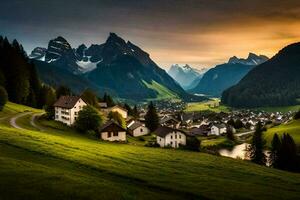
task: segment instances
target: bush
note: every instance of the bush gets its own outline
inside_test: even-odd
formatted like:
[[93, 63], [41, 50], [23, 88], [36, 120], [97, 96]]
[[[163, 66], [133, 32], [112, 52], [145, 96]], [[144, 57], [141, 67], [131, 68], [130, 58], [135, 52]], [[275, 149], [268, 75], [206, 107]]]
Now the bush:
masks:
[[4, 87], [0, 86], [0, 111], [2, 111], [4, 107], [4, 106], [6, 103], [8, 99], [8, 95]]
[[187, 137], [186, 140], [186, 146], [180, 146], [184, 149], [192, 151], [200, 151], [200, 147], [201, 143], [196, 137]]
[[98, 111], [93, 107], [88, 105], [89, 106], [85, 106], [78, 114], [78, 118], [75, 123], [75, 127], [78, 131], [82, 132], [97, 131], [102, 124], [103, 120], [102, 117]]
[[116, 122], [122, 127], [126, 129], [126, 122], [125, 120], [120, 113], [116, 112], [111, 112], [108, 114], [108, 118], [111, 120], [114, 120]]
[[300, 110], [294, 115], [294, 119], [300, 119]]

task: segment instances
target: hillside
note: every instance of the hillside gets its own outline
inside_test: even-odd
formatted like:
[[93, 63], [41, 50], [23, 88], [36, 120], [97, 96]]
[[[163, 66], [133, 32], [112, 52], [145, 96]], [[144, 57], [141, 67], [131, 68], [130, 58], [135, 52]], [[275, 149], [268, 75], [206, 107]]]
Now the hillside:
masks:
[[251, 71], [236, 85], [225, 91], [222, 96], [222, 102], [234, 107], [249, 107], [247, 108], [266, 106], [281, 106], [294, 105], [298, 104], [298, 99], [300, 96], [300, 61], [299, 57], [300, 53], [300, 43], [296, 43], [288, 46], [279, 51], [275, 56], [268, 61], [256, 67]]
[[[299, 188], [300, 180], [300, 175], [259, 166], [248, 162], [215, 156], [208, 154], [177, 150], [144, 147], [136, 145], [101, 142], [79, 134], [55, 122], [40, 120], [34, 121], [35, 127], [30, 122], [34, 113], [40, 114], [41, 110], [35, 110], [31, 108], [9, 103], [0, 114], [0, 195], [1, 199], [64, 199], [68, 198], [77, 199], [221, 199], [271, 199], [297, 199], [300, 194]], [[16, 118], [16, 123], [27, 130], [12, 128], [9, 122], [12, 118]], [[22, 111], [31, 111], [26, 113]]]
[[[46, 65], [50, 64], [57, 69], [52, 71], [53, 77], [61, 77], [65, 74], [70, 77], [70, 74], [72, 74], [71, 80], [58, 78], [54, 81], [49, 81], [47, 71], [43, 70], [39, 70], [42, 80], [53, 85], [53, 83], [57, 85], [62, 84], [66, 85], [72, 88], [77, 87], [72, 84], [78, 80], [83, 80], [77, 89], [82, 88], [90, 88], [97, 91], [108, 92], [118, 98], [142, 101], [149, 99], [155, 99], [160, 98], [161, 94], [154, 89], [147, 87], [143, 81], [150, 83], [154, 81], [166, 88], [182, 99], [188, 101], [196, 99], [201, 100], [201, 98], [186, 93], [177, 82], [176, 82], [162, 69], [151, 59], [149, 54], [129, 41], [125, 41], [114, 33], [111, 33], [104, 44], [94, 44], [88, 47], [83, 44], [76, 48], [72, 48], [65, 38], [60, 36], [50, 41], [46, 50], [40, 47], [34, 49], [29, 58], [39, 61], [36, 62], [37, 68], [42, 69], [42, 65]], [[168, 96], [163, 97], [167, 98]]]
[[220, 97], [223, 91], [236, 84], [252, 69], [258, 64], [265, 62], [268, 59], [264, 56], [258, 56], [250, 52], [247, 59], [238, 58], [234, 56], [234, 57], [230, 58], [228, 62], [217, 66], [209, 70], [205, 73], [200, 81], [197, 86], [189, 91], [193, 93], [210, 95], [216, 97]]
[[300, 120], [294, 120], [286, 124], [282, 124], [271, 128], [266, 130], [268, 131], [265, 133], [265, 137], [268, 142], [269, 145], [271, 142], [275, 133], [282, 135], [284, 133], [288, 133], [292, 136], [295, 141], [295, 142], [299, 147], [300, 145]]

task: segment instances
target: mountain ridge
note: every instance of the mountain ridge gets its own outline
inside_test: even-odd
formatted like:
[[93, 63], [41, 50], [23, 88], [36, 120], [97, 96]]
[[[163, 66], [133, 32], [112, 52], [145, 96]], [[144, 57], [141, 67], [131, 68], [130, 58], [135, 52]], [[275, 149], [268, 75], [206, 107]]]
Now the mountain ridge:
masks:
[[[141, 100], [150, 99], [155, 99], [159, 92], [148, 87], [144, 82], [145, 81], [150, 84], [154, 81], [175, 93], [182, 99], [187, 100], [200, 99], [185, 92], [177, 82], [162, 69], [151, 59], [149, 54], [136, 45], [129, 41], [126, 41], [114, 33], [110, 33], [105, 43], [101, 44], [93, 44], [88, 47], [83, 44], [74, 49], [69, 44], [66, 39], [60, 36], [54, 39], [49, 42], [48, 48], [45, 52], [45, 60], [40, 59], [42, 51], [37, 51], [43, 48], [36, 48], [29, 56], [35, 59], [69, 71], [74, 75], [83, 77], [89, 82], [101, 88], [106, 88], [110, 90], [120, 98], [125, 98]], [[35, 53], [40, 58], [34, 57]], [[41, 64], [37, 61], [37, 65]]]
[[280, 106], [293, 105], [299, 103], [298, 99], [300, 96], [300, 58], [299, 60], [300, 52], [300, 43], [294, 43], [285, 47], [269, 60], [257, 66], [252, 70], [236, 85], [224, 91], [222, 97], [222, 102], [231, 106], [238, 107], [249, 107], [272, 106]]

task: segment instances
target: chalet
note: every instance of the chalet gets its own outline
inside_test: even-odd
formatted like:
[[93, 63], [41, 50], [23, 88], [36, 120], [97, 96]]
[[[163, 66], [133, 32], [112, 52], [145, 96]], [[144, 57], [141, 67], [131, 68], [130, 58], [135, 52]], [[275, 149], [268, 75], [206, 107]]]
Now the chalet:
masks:
[[210, 133], [211, 129], [210, 125], [209, 125], [204, 124], [199, 127], [200, 128], [195, 127], [190, 129], [191, 136], [192, 135], [196, 136], [201, 135], [206, 136]]
[[161, 148], [162, 147], [168, 147], [177, 148], [181, 145], [186, 145], [186, 134], [184, 131], [172, 128], [171, 127], [161, 126], [154, 132], [156, 134], [157, 138], [157, 144], [159, 144]]
[[100, 138], [104, 140], [111, 141], [126, 141], [126, 129], [125, 129], [115, 122], [116, 121], [111, 120], [104, 124], [103, 126], [100, 130]]
[[150, 130], [146, 127], [145, 126], [145, 125], [137, 121], [135, 121], [131, 122], [127, 127], [128, 129], [128, 133], [135, 137], [136, 137], [149, 134], [150, 132]]
[[180, 122], [178, 120], [171, 116], [163, 116], [160, 120], [160, 125], [162, 126], [166, 126], [174, 128], [179, 128]]
[[83, 107], [87, 105], [79, 96], [62, 96], [55, 102], [54, 106], [55, 110], [55, 120], [58, 121], [59, 121], [70, 126], [73, 125], [76, 120], [78, 116], [78, 112], [82, 110], [84, 108]]
[[122, 107], [117, 105], [109, 109], [111, 113], [112, 112], [119, 112], [117, 113], [121, 114], [121, 116], [125, 119], [127, 119], [128, 115], [128, 111]]
[[225, 124], [215, 124], [217, 125], [212, 125], [210, 133], [207, 135], [219, 135], [223, 134], [227, 132], [227, 128]]

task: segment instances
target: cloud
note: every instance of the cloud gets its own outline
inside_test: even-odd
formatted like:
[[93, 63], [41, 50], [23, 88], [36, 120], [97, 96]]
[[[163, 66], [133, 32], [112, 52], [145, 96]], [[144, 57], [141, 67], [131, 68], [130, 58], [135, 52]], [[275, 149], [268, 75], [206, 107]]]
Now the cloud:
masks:
[[2, 33], [10, 37], [19, 39], [24, 45], [27, 50], [39, 45], [45, 45], [49, 39], [60, 35], [66, 37], [75, 47], [83, 42], [88, 44], [104, 42], [109, 32], [115, 32], [137, 44], [149, 52], [158, 64], [166, 67], [173, 63], [189, 63], [195, 66], [211, 66], [225, 61], [233, 55], [246, 56], [250, 51], [271, 56], [284, 46], [300, 39], [300, 0], [270, 0], [266, 1], [256, 0], [154, 0], [89, 0], [85, 1], [77, 0], [54, 0], [50, 1], [28, 0], [12, 0], [2, 2], [0, 9], [0, 25], [3, 29]]

